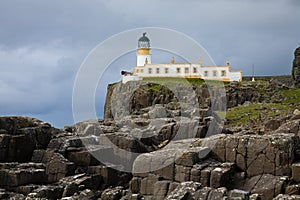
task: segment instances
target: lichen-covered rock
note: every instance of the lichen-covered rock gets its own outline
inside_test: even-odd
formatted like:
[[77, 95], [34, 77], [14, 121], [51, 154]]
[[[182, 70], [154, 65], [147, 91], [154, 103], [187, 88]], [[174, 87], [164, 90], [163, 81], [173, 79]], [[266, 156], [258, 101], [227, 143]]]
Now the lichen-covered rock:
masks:
[[88, 189], [86, 189], [84, 190], [79, 192], [79, 193], [80, 194], [76, 193], [74, 195], [67, 197], [60, 198], [62, 199], [60, 200], [94, 200], [98, 199], [98, 198], [100, 195], [98, 193]]
[[272, 199], [275, 200], [296, 200], [300, 199], [300, 195], [290, 195], [284, 194], [280, 194], [274, 198]]
[[227, 189], [224, 187], [221, 188], [213, 189], [209, 192], [208, 199], [211, 200], [216, 200], [223, 199], [227, 194]]
[[104, 200], [117, 200], [121, 199], [124, 194], [123, 187], [117, 187], [113, 188], [110, 188], [103, 191], [101, 195], [101, 199]]
[[171, 192], [165, 199], [166, 200], [191, 200], [195, 198], [195, 196], [194, 196], [197, 190], [200, 189], [201, 185], [200, 183], [194, 182], [181, 182], [176, 188], [176, 189]]
[[201, 199], [205, 200], [208, 199], [209, 193], [211, 192], [212, 188], [208, 187], [204, 186], [206, 187], [204, 187], [200, 189], [195, 192], [195, 198], [197, 199]]

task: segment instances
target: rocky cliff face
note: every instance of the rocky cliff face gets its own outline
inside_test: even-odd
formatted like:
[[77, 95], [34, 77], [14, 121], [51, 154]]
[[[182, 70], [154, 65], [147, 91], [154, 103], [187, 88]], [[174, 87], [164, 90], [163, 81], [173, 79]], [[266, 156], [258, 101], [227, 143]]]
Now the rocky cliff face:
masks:
[[[204, 84], [197, 86], [178, 84], [179, 85], [174, 84], [170, 85], [166, 84], [144, 83], [130, 82], [127, 84], [117, 83], [108, 85], [104, 114], [104, 119], [112, 119], [116, 117], [138, 113], [144, 108], [146, 108], [158, 104], [166, 105], [167, 108], [174, 109], [182, 109], [187, 110], [187, 112], [191, 112], [189, 108], [194, 107], [204, 109], [212, 107], [216, 110], [225, 110], [224, 106], [230, 108], [242, 105], [246, 102], [257, 103], [269, 103], [275, 100], [274, 95], [275, 92], [281, 89], [287, 88], [287, 86], [275, 80], [271, 80], [270, 82], [251, 84], [251, 82], [242, 83], [232, 83], [224, 87], [226, 88], [221, 88]], [[181, 108], [179, 104], [185, 104], [189, 105], [187, 109], [186, 107]]]
[[292, 69], [292, 77], [294, 81], [295, 86], [299, 87], [300, 85], [300, 47], [299, 47], [295, 50], [294, 55], [294, 57]]
[[[61, 129], [57, 129], [46, 123], [33, 118], [21, 117], [0, 117], [0, 199], [76, 199], [127, 200], [150, 199], [183, 200], [202, 199], [206, 200], [217, 199], [300, 199], [300, 112], [296, 110], [300, 98], [297, 91], [275, 81], [260, 83], [232, 83], [226, 86], [223, 94], [222, 88], [215, 87], [209, 88], [205, 85], [188, 87], [184, 85], [159, 85], [151, 83], [130, 83], [109, 85], [105, 110], [105, 120], [89, 120]], [[259, 129], [243, 126], [228, 125], [228, 121], [222, 118], [222, 113], [213, 111], [211, 107], [222, 109], [224, 99], [231, 109], [239, 109], [243, 111], [239, 117], [249, 116], [249, 122], [254, 123], [246, 108], [252, 109], [251, 105], [259, 105], [253, 115], [260, 111], [264, 114], [257, 119], [265, 121]], [[276, 110], [285, 105], [295, 111], [287, 114]], [[270, 115], [265, 114], [270, 104]], [[221, 97], [216, 99], [211, 97]]]

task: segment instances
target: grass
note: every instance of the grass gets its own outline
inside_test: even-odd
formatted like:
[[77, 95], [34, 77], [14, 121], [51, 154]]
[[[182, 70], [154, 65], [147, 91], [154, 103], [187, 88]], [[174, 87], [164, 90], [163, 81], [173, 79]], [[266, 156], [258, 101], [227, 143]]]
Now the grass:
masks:
[[155, 84], [153, 85], [148, 89], [151, 91], [160, 91], [163, 87], [163, 86], [159, 84]]
[[300, 109], [300, 89], [282, 89], [276, 92], [272, 98], [273, 102], [277, 103], [267, 103], [263, 104], [261, 103], [253, 104], [242, 106], [235, 107], [228, 110], [226, 114], [226, 118], [229, 122], [229, 126], [251, 125], [255, 124], [258, 125], [264, 123], [266, 120], [276, 116], [284, 116], [292, 113], [296, 108]]
[[205, 80], [198, 78], [160, 78], [154, 77], [156, 78], [143, 78], [143, 80], [141, 81], [147, 82], [154, 83], [162, 85], [177, 84], [189, 85], [196, 86], [200, 86], [204, 84], [206, 84], [212, 86], [223, 86], [229, 84], [229, 82], [225, 82], [213, 80]]
[[281, 90], [279, 94], [284, 97], [286, 98], [285, 101], [285, 103], [290, 105], [291, 104], [295, 104], [293, 105], [299, 106], [300, 104], [300, 89], [288, 89], [284, 90]]
[[[284, 116], [292, 113], [296, 108], [300, 109], [300, 89], [281, 89], [270, 96], [270, 103], [260, 103], [245, 105], [240, 106], [229, 109], [226, 113], [224, 112], [217, 113], [221, 119], [227, 118], [229, 124], [227, 125], [232, 126], [248, 125], [250, 126], [263, 124], [267, 120], [273, 117], [278, 116]], [[228, 83], [224, 83], [221, 81], [204, 81], [203, 79], [189, 78], [145, 78], [141, 81], [147, 82], [154, 83], [149, 89], [152, 91], [159, 91], [164, 87], [161, 85], [172, 86], [176, 84], [180, 84], [190, 86], [200, 86], [204, 84], [207, 84], [211, 86], [222, 87]], [[266, 92], [264, 88], [269, 84], [267, 81], [245, 82], [247, 81], [238, 84], [248, 84], [252, 85], [255, 84], [258, 92], [263, 95]]]

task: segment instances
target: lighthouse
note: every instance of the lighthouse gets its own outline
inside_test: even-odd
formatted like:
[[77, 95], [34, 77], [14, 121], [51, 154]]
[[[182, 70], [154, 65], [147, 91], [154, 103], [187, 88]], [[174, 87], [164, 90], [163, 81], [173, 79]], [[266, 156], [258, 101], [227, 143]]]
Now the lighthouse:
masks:
[[138, 41], [137, 58], [137, 66], [143, 66], [147, 64], [151, 64], [150, 44], [150, 41], [148, 37], [146, 37], [146, 33], [143, 33], [143, 35]]
[[138, 40], [137, 55], [136, 53], [137, 62], [134, 68], [132, 73], [124, 73], [123, 78], [123, 83], [129, 81], [145, 79], [150, 78], [160, 78], [164, 79], [169, 78], [191, 78], [209, 80], [216, 80], [228, 82], [233, 81], [242, 81], [242, 70], [232, 70], [229, 62], [223, 65], [213, 66], [207, 66], [203, 64], [201, 54], [200, 57], [200, 61], [192, 62], [184, 62], [176, 63], [173, 55], [171, 62], [157, 63], [151, 63], [150, 40], [144, 32]]

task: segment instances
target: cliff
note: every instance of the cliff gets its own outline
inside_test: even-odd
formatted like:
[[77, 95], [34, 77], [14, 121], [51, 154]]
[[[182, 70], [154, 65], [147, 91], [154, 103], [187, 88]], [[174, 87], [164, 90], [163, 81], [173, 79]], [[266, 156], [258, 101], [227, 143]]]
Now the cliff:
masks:
[[[299, 147], [300, 127], [300, 89], [288, 87], [279, 81], [268, 81], [233, 83], [227, 84], [223, 87], [216, 83], [207, 85], [202, 82], [177, 83], [129, 82], [125, 84], [117, 83], [108, 86], [104, 120], [88, 120], [59, 130], [49, 124], [36, 119], [24, 117], [0, 117], [0, 199], [99, 199], [103, 200], [132, 199], [240, 199], [298, 199], [300, 192], [300, 151]], [[224, 100], [228, 106], [224, 108]]]

